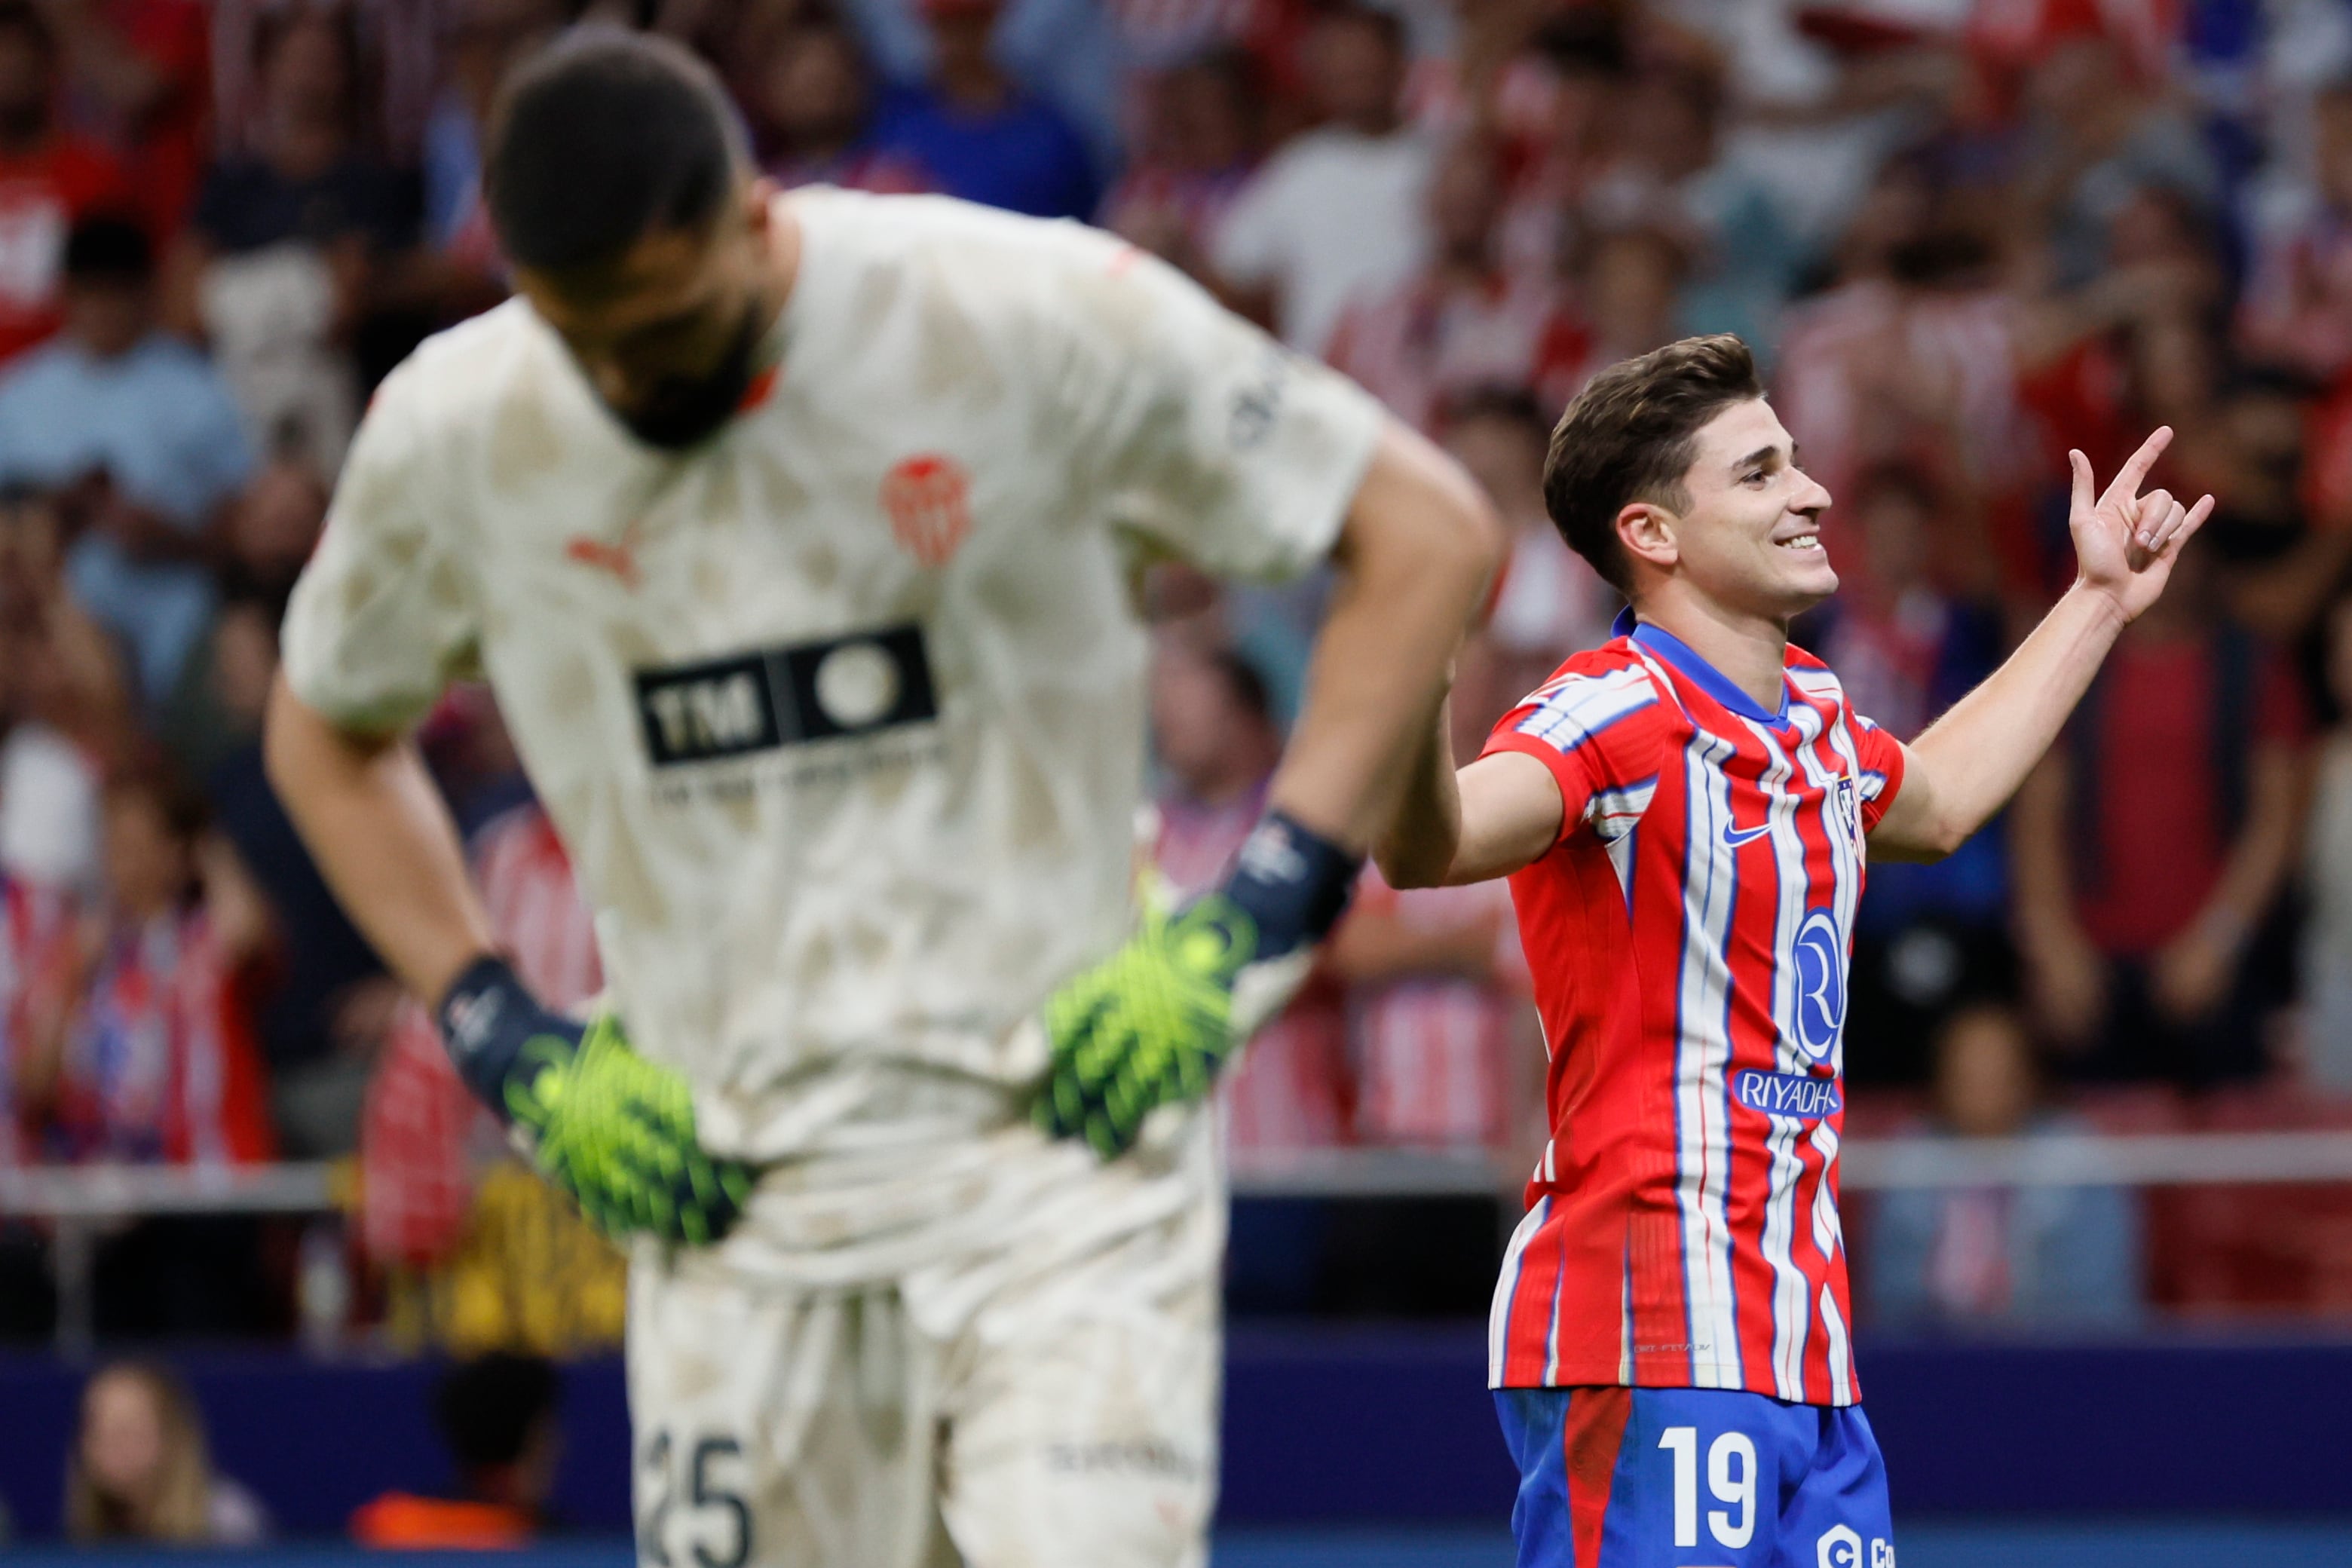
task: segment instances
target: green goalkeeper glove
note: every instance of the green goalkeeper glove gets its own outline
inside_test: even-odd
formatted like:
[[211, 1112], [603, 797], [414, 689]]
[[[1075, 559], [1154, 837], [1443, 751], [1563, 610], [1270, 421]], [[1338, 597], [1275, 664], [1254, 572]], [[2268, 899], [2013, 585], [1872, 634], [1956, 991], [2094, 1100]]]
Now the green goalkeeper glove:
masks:
[[698, 1246], [717, 1240], [736, 1220], [753, 1183], [752, 1169], [738, 1161], [715, 1159], [699, 1148], [689, 1089], [682, 1077], [635, 1054], [616, 1018], [604, 1013], [583, 1026], [541, 1006], [502, 959], [485, 955], [461, 974], [439, 1009], [444, 1035], [458, 1071], [480, 1099], [524, 1135], [538, 1170], [553, 1184], [572, 1196], [593, 1226], [615, 1241], [638, 1233]]
[[1054, 1137], [1082, 1137], [1105, 1159], [1131, 1148], [1152, 1110], [1206, 1098], [1219, 1071], [1255, 1029], [1288, 1001], [1312, 965], [1314, 945], [1336, 924], [1352, 888], [1359, 859], [1276, 813], [1255, 828], [1225, 885], [1171, 914], [1148, 902], [1139, 930], [1122, 949], [1065, 984], [1045, 1004], [1043, 1020], [1052, 1064], [1033, 1110], [1037, 1126]]

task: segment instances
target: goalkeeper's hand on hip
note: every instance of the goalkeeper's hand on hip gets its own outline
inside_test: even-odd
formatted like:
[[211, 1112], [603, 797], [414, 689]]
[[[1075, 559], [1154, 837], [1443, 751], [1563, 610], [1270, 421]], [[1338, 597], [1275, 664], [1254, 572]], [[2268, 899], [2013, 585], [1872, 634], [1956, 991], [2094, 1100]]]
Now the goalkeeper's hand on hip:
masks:
[[690, 1091], [681, 1076], [636, 1054], [614, 1016], [602, 1012], [585, 1026], [543, 1007], [503, 959], [485, 954], [462, 973], [441, 1002], [437, 1016], [453, 1061], [474, 1093], [522, 1136], [541, 1173], [574, 1199], [595, 1228], [616, 1240], [641, 1234], [694, 1245], [714, 1241], [732, 1225], [751, 1186], [752, 1170], [740, 1162], [713, 1158], [699, 1148]]
[[1042, 1017], [1052, 1062], [1034, 1108], [1034, 1121], [1049, 1135], [1083, 1138], [1106, 1159], [1131, 1147], [1150, 1113], [1161, 1105], [1204, 1100], [1219, 1073], [1254, 1031], [1286, 1004], [1312, 966], [1315, 945], [1337, 924], [1353, 885], [1360, 859], [1276, 811], [1254, 828], [1224, 884], [1171, 912], [1148, 900], [1139, 929], [1122, 949], [1068, 982], [1048, 999]]

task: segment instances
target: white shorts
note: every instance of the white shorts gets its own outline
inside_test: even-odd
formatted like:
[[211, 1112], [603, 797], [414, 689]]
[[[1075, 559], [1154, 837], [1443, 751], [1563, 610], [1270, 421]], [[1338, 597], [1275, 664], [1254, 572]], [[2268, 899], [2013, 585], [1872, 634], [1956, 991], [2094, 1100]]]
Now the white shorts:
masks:
[[[1052, 1203], [1036, 1235], [874, 1284], [818, 1287], [778, 1281], [729, 1264], [734, 1238], [710, 1253], [641, 1251], [631, 1269], [627, 1360], [640, 1563], [677, 1568], [1201, 1568], [1214, 1494], [1223, 1198], [1204, 1138], [1140, 1184], [1181, 1198], [1147, 1223], [1074, 1249]], [[1087, 1166], [1058, 1198], [1103, 1213], [1139, 1194], [1139, 1169]]]

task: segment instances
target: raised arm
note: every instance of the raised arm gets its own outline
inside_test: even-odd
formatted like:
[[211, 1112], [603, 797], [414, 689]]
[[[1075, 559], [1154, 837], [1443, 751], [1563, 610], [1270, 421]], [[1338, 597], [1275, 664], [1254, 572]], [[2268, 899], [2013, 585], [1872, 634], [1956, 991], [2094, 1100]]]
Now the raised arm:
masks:
[[2070, 525], [2078, 558], [2078, 579], [2003, 666], [1907, 747], [1903, 785], [1870, 837], [1872, 853], [1889, 859], [1934, 859], [1951, 853], [2009, 800], [2055, 739], [2123, 627], [2159, 598], [2180, 549], [2213, 510], [2210, 494], [2187, 510], [2163, 489], [2141, 496], [2138, 488], [2172, 437], [2169, 426], [2154, 432], [2095, 501], [2089, 461], [2078, 451], [2069, 453], [2074, 478]]

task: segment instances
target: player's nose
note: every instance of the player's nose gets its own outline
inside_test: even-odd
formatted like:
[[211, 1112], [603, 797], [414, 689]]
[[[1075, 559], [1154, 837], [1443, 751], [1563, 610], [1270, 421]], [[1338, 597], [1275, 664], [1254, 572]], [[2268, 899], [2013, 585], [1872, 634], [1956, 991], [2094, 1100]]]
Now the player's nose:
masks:
[[1826, 488], [1801, 468], [1796, 473], [1800, 482], [1790, 510], [1816, 517], [1832, 504], [1832, 499]]

